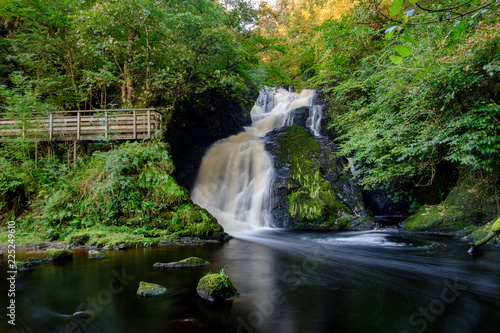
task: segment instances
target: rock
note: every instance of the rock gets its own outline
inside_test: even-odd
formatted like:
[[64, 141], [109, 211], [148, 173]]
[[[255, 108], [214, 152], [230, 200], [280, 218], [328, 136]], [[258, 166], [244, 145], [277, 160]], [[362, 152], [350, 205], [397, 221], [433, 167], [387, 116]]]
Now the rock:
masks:
[[34, 268], [34, 267], [30, 262], [25, 260], [25, 261], [18, 262], [16, 263], [16, 267], [17, 271], [24, 271], [33, 270]]
[[95, 250], [89, 250], [88, 255], [89, 259], [101, 259], [106, 257], [106, 254], [103, 253], [99, 251]]
[[[363, 228], [371, 226], [373, 219], [365, 208], [361, 190], [356, 184], [346, 167], [347, 163], [346, 159], [337, 155], [338, 149], [335, 143], [327, 137], [313, 136], [310, 131], [300, 126], [289, 126], [275, 129], [267, 134], [264, 139], [266, 149], [272, 157], [275, 169], [275, 178], [272, 186], [271, 213], [275, 227], [310, 229], [330, 229]], [[300, 108], [292, 112], [295, 120], [295, 112], [304, 113], [307, 108]], [[297, 119], [304, 119], [303, 115]]]
[[156, 263], [155, 262], [154, 267], [159, 268], [174, 268], [191, 267], [204, 265], [209, 264], [209, 262], [205, 260], [195, 257], [190, 257], [179, 261], [166, 263]]
[[141, 281], [139, 285], [138, 289], [136, 293], [138, 296], [145, 297], [150, 297], [159, 295], [165, 293], [168, 289], [160, 285]]
[[236, 295], [237, 291], [233, 284], [223, 270], [218, 274], [208, 274], [201, 278], [197, 286], [197, 292], [200, 297], [211, 302], [215, 302], [226, 301], [233, 299]]
[[37, 257], [30, 257], [28, 258], [23, 261], [28, 262], [31, 264], [37, 264], [42, 263], [42, 259], [41, 259]]
[[53, 248], [46, 250], [44, 260], [47, 261], [52, 261], [54, 262], [59, 261], [63, 261], [72, 260], [73, 254], [73, 252], [69, 250], [65, 249], [56, 249]]
[[495, 233], [499, 233], [500, 231], [500, 217], [498, 217], [496, 221], [494, 223], [491, 229], [491, 231]]

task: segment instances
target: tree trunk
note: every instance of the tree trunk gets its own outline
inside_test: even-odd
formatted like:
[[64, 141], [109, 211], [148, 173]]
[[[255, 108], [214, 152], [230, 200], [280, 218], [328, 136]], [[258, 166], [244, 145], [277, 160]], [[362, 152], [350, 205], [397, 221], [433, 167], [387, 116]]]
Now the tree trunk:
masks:
[[123, 74], [124, 82], [122, 85], [122, 105], [132, 105], [133, 89], [133, 80], [132, 76], [130, 72], [130, 65], [133, 60], [133, 55], [132, 53], [136, 35], [136, 28], [130, 28], [129, 32], [127, 50], [126, 58], [124, 62], [124, 67]]

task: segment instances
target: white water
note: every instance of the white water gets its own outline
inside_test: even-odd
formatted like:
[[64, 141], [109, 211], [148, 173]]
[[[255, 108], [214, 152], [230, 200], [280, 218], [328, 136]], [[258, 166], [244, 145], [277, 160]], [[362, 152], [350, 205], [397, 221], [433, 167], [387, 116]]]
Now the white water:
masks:
[[[202, 161], [195, 185], [192, 192], [192, 200], [212, 213], [222, 225], [227, 232], [234, 232], [251, 230], [260, 227], [268, 227], [270, 223], [270, 187], [273, 178], [274, 170], [271, 158], [264, 148], [264, 144], [260, 138], [266, 135], [270, 131], [276, 128], [290, 125], [293, 120], [290, 116], [290, 111], [303, 106], [311, 106], [314, 95], [314, 90], [304, 90], [299, 94], [280, 89], [276, 90], [267, 88], [261, 92], [257, 101], [251, 111], [252, 124], [245, 131], [215, 143], [208, 151]], [[318, 115], [318, 111], [310, 112], [311, 128], [315, 134], [319, 132], [317, 117], [321, 117], [321, 108]]]

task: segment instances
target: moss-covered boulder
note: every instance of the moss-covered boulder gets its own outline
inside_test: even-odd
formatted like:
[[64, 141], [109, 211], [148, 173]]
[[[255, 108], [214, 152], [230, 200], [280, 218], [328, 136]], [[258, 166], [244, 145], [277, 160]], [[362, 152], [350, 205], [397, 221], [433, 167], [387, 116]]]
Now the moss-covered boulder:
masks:
[[233, 284], [229, 278], [225, 273], [223, 268], [220, 273], [216, 274], [208, 274], [201, 278], [197, 286], [196, 290], [199, 296], [204, 299], [211, 302], [215, 302], [228, 301], [233, 299], [236, 295], [237, 291]]
[[420, 207], [417, 212], [405, 221], [404, 225], [407, 230], [414, 231], [451, 232], [467, 235], [472, 233], [474, 239], [479, 239], [485, 236], [490, 230], [487, 224], [496, 219], [500, 214], [500, 210], [498, 205], [500, 188], [500, 180], [495, 178], [488, 178], [464, 169], [462, 170], [458, 181], [456, 185], [450, 192], [444, 201], [436, 205], [425, 205]]
[[54, 248], [46, 250], [44, 257], [44, 260], [47, 261], [55, 262], [66, 261], [72, 260], [73, 256], [73, 252], [69, 250], [65, 249], [57, 249]]
[[91, 259], [101, 259], [106, 258], [106, 254], [96, 250], [89, 250], [88, 254], [88, 258]]
[[338, 149], [332, 141], [325, 137], [314, 137], [307, 129], [297, 126], [289, 126], [276, 129], [268, 133], [265, 138], [266, 149], [272, 156], [275, 169], [275, 178], [272, 190], [272, 214], [277, 227], [302, 228], [328, 228], [337, 229], [370, 226], [372, 220], [369, 213], [365, 210], [361, 190], [345, 170], [346, 160], [336, 154]]
[[37, 257], [30, 257], [26, 259], [23, 261], [28, 262], [32, 264], [38, 264], [43, 262], [42, 259], [41, 259]]
[[166, 263], [155, 263], [154, 266], [156, 268], [175, 268], [192, 267], [205, 265], [210, 263], [209, 262], [203, 259], [195, 257], [190, 257], [179, 261]]
[[34, 267], [30, 262], [25, 260], [25, 261], [16, 262], [16, 267], [17, 271], [26, 271], [33, 270], [34, 268]]
[[165, 293], [168, 289], [160, 285], [147, 282], [141, 281], [139, 285], [138, 289], [136, 293], [138, 296], [145, 297], [150, 297], [159, 295]]

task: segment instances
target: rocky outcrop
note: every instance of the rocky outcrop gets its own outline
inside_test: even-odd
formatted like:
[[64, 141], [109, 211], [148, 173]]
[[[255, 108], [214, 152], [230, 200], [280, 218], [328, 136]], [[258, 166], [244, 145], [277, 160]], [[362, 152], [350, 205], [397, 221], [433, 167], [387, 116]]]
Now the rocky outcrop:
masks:
[[361, 190], [355, 183], [346, 168], [347, 160], [337, 155], [338, 150], [335, 143], [325, 136], [313, 136], [309, 130], [305, 128], [310, 107], [303, 107], [292, 111], [293, 126], [278, 128], [268, 133], [264, 139], [266, 149], [273, 158], [275, 170], [275, 177], [272, 189], [272, 208], [271, 213], [276, 227], [300, 228], [316, 228], [333, 229], [370, 227], [373, 220], [363, 203]]

